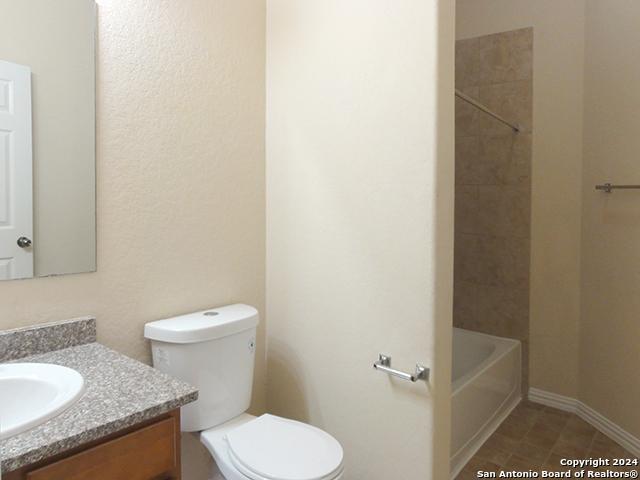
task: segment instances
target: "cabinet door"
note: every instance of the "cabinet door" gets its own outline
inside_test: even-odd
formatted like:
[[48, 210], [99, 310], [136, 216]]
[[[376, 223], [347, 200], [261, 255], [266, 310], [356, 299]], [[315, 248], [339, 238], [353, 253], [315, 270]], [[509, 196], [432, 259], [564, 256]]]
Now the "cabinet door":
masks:
[[157, 478], [179, 478], [175, 472], [179, 470], [179, 426], [174, 416], [123, 436], [99, 445], [28, 473], [26, 480], [112, 480], [116, 479], [139, 480], [149, 480]]

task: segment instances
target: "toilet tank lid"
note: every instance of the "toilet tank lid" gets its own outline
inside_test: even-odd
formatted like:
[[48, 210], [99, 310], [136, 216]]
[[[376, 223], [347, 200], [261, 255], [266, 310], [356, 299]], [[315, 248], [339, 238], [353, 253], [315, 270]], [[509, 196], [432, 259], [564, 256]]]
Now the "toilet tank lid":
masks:
[[152, 340], [170, 343], [197, 343], [221, 338], [253, 328], [258, 325], [259, 317], [258, 311], [254, 307], [243, 304], [235, 304], [227, 306], [205, 310], [147, 323], [144, 330], [145, 338]]

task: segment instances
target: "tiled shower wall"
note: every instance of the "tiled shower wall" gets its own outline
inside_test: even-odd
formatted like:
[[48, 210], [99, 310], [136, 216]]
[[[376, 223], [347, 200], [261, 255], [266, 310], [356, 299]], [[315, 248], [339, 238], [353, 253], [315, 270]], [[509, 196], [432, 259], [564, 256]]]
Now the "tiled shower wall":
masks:
[[524, 29], [458, 41], [456, 45], [456, 88], [479, 101], [507, 119], [521, 125], [521, 133], [516, 132], [456, 97], [456, 152], [454, 325], [462, 328], [521, 340], [523, 347], [523, 391], [528, 390], [529, 286], [532, 132], [532, 79], [533, 29]]

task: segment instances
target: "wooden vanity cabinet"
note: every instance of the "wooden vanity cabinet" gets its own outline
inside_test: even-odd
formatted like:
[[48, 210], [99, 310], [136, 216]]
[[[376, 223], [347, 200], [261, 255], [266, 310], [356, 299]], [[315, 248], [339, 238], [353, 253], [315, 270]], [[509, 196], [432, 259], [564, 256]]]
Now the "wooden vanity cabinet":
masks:
[[1, 476], [5, 480], [180, 480], [180, 418], [179, 409], [142, 423], [46, 460], [20, 469]]

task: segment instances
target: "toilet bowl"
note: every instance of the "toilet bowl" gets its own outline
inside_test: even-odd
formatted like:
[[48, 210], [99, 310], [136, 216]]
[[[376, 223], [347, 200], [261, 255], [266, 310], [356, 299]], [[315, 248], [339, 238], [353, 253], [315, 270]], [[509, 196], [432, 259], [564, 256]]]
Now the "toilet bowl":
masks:
[[153, 322], [145, 324], [145, 337], [151, 340], [154, 367], [197, 387], [199, 391], [198, 401], [181, 408], [181, 430], [189, 432], [200, 432], [200, 439], [215, 461], [218, 473], [213, 471], [210, 478], [218, 480], [221, 474], [225, 480], [339, 480], [343, 478], [343, 449], [337, 440], [319, 428], [300, 422], [268, 414], [256, 417], [245, 413], [249, 406], [252, 391], [258, 311], [249, 305], [236, 304]]
[[217, 468], [226, 480], [339, 480], [343, 478], [343, 452], [339, 443], [324, 431], [306, 424], [267, 414], [257, 418], [247, 414], [244, 414], [222, 425], [203, 431], [199, 437], [215, 461]]

